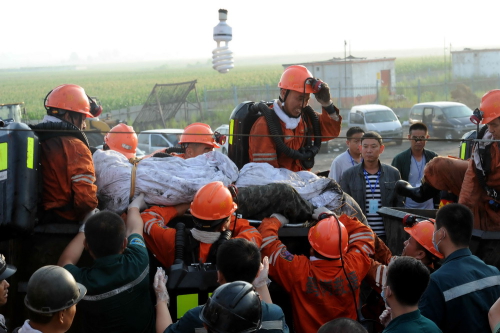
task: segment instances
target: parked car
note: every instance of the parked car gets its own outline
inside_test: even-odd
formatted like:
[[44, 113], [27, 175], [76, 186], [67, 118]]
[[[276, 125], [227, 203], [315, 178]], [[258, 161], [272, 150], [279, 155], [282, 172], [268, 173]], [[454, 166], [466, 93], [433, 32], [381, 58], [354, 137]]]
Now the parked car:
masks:
[[461, 138], [466, 133], [477, 128], [470, 120], [470, 116], [474, 113], [471, 109], [462, 103], [452, 102], [429, 102], [416, 104], [411, 109], [409, 115], [409, 121], [410, 125], [418, 122], [422, 122], [428, 126], [431, 137], [441, 137], [449, 140]]
[[374, 131], [381, 135], [384, 141], [393, 141], [398, 145], [402, 144], [403, 128], [398, 118], [392, 109], [386, 106], [377, 104], [368, 104], [366, 105], [358, 105], [352, 107], [348, 115], [348, 127], [358, 126], [366, 132], [369, 131]]
[[138, 148], [146, 152], [147, 155], [161, 148], [177, 147], [181, 146], [179, 144], [180, 137], [184, 130], [182, 129], [156, 129], [154, 130], [149, 130], [143, 131], [138, 134]]
[[[138, 148], [136, 148], [136, 158], [141, 158], [145, 156], [146, 155], [145, 152]], [[100, 149], [103, 149], [103, 145], [99, 145], [94, 148]]]
[[215, 129], [214, 133], [217, 132], [221, 134], [226, 136], [226, 139], [223, 145], [221, 145], [221, 148], [215, 148], [215, 150], [219, 151], [226, 155], [228, 154], [228, 146], [229, 136], [228, 138], [229, 132], [229, 125], [227, 124], [219, 126], [217, 129]]

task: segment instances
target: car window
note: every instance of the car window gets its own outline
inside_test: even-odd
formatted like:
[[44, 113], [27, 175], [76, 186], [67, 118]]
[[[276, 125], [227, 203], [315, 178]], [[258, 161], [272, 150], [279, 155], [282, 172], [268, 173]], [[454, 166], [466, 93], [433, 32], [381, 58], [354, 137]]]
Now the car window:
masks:
[[395, 115], [392, 111], [386, 110], [379, 110], [381, 111], [367, 112], [365, 116], [366, 123], [382, 123], [389, 122], [398, 121], [397, 117]]
[[439, 120], [443, 119], [443, 113], [441, 109], [439, 108], [435, 108], [434, 111], [434, 117], [435, 119], [439, 119]]
[[151, 134], [151, 146], [158, 147], [169, 147], [169, 145], [166, 139], [160, 134]]
[[423, 108], [421, 107], [413, 107], [410, 112], [410, 116], [409, 117], [411, 120], [420, 121], [422, 120], [422, 114]]
[[455, 106], [444, 108], [443, 111], [447, 118], [455, 118], [470, 117], [473, 113], [471, 109], [464, 105], [458, 105], [460, 106]]
[[168, 141], [168, 142], [174, 146], [178, 146], [179, 145], [180, 135], [182, 134], [163, 134], [163, 135]]
[[148, 145], [149, 143], [149, 134], [139, 134], [138, 139], [138, 143], [140, 144], [144, 144]]

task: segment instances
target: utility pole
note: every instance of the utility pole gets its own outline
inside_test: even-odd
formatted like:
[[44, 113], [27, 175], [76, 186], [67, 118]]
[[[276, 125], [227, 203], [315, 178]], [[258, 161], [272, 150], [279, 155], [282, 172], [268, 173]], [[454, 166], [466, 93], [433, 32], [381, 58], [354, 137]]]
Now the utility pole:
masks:
[[347, 43], [345, 39], [344, 42], [344, 70], [345, 68], [344, 72], [345, 86], [344, 84], [345, 94], [346, 99], [347, 97], [347, 73], [346, 50]]

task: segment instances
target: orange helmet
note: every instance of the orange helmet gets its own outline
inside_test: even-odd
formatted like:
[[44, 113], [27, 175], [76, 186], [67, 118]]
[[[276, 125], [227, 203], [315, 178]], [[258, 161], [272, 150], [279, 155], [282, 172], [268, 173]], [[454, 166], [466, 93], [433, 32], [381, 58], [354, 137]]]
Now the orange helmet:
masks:
[[[190, 206], [191, 214], [196, 218], [207, 221], [213, 221], [223, 219], [229, 217], [237, 209], [237, 205], [233, 201], [232, 195], [226, 186], [220, 181], [215, 181], [205, 185], [198, 190]], [[202, 226], [206, 228], [210, 228], [214, 225]]]
[[[320, 221], [314, 226], [310, 228], [308, 235], [309, 242], [314, 250], [325, 257], [335, 259], [339, 259], [341, 254], [340, 249], [343, 255], [346, 253], [348, 245], [348, 234], [345, 227], [338, 219], [335, 215], [331, 215]], [[339, 247], [339, 239], [341, 243]]]
[[82, 87], [72, 84], [65, 84], [57, 87], [48, 93], [45, 99], [44, 104], [49, 115], [56, 115], [60, 114], [60, 110], [70, 111], [84, 114], [90, 118], [99, 116], [103, 109], [98, 105], [87, 95]]
[[293, 90], [302, 93], [316, 93], [318, 89], [312, 86], [318, 81], [314, 79], [312, 75], [306, 67], [301, 65], [293, 65], [286, 68], [281, 77], [278, 87], [284, 89], [289, 90]]
[[500, 117], [500, 89], [495, 89], [497, 90], [492, 90], [483, 95], [479, 109], [483, 112], [482, 119], [482, 124], [487, 124], [496, 118]]
[[410, 227], [404, 227], [404, 230], [409, 234], [421, 245], [435, 256], [441, 259], [444, 257], [443, 254], [439, 253], [434, 247], [432, 243], [432, 237], [434, 230], [434, 224], [430, 221], [426, 220], [417, 223]]
[[202, 123], [194, 123], [189, 125], [185, 128], [183, 133], [179, 142], [180, 144], [187, 143], [202, 143], [211, 146], [215, 148], [221, 148], [215, 141], [214, 134], [209, 125]]
[[105, 137], [105, 142], [109, 147], [111, 149], [119, 152], [126, 156], [129, 159], [135, 157], [136, 153], [136, 149], [138, 144], [138, 140], [137, 135], [132, 127], [122, 123], [113, 127]]

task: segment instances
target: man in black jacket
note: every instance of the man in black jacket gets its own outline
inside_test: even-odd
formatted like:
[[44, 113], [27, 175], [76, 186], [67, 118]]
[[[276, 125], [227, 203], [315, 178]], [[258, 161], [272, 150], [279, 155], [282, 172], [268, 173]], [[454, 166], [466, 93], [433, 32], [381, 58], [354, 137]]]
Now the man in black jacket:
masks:
[[[426, 141], [429, 137], [427, 125], [421, 122], [410, 125], [408, 138], [410, 141], [410, 148], [400, 153], [394, 157], [391, 165], [398, 169], [400, 172], [402, 180], [409, 182], [413, 186], [417, 187], [420, 186], [425, 166], [432, 159], [438, 155], [434, 152], [429, 150], [425, 150]], [[405, 208], [434, 209], [434, 202], [439, 202], [439, 196], [421, 203], [417, 203], [408, 197], [405, 200]]]

